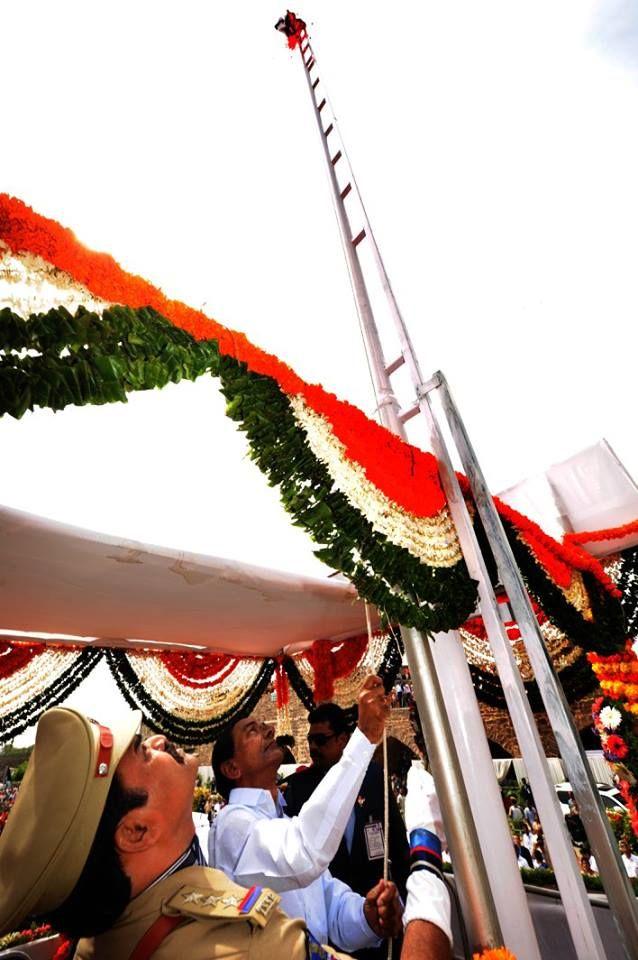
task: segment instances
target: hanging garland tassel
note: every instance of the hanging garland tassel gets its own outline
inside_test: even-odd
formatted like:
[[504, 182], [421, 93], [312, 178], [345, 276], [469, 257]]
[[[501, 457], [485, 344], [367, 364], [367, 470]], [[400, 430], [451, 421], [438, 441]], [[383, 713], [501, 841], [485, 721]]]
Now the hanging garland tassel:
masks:
[[276, 736], [292, 736], [292, 726], [289, 711], [289, 686], [284, 664], [284, 657], [278, 657], [274, 677], [277, 715], [276, 726]]
[[316, 703], [327, 702], [333, 699], [335, 680], [350, 676], [361, 659], [365, 652], [368, 642], [367, 636], [363, 634], [338, 644], [333, 641], [325, 640], [315, 641], [309, 651], [304, 655], [304, 659], [308, 661], [312, 667], [314, 674], [313, 696]]
[[[367, 635], [346, 641], [335, 652], [335, 661], [328, 668], [333, 679], [328, 700], [337, 699], [351, 718], [355, 716], [359, 691], [366, 676], [374, 674], [382, 678], [386, 694], [390, 691], [392, 684], [401, 665], [402, 652], [398, 637], [393, 630], [376, 632], [368, 644]], [[314, 709], [320, 701], [313, 691], [318, 689], [319, 693], [326, 693], [318, 679], [317, 672], [326, 669], [324, 660], [326, 647], [320, 647], [321, 653], [318, 661], [313, 646], [309, 651], [284, 660], [288, 678], [297, 695], [308, 711]], [[355, 661], [358, 651], [359, 659]]]

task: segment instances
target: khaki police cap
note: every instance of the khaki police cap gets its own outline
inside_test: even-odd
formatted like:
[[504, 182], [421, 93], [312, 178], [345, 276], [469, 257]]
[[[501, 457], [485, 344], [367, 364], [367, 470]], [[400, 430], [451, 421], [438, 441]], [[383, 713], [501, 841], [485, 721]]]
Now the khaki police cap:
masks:
[[80, 876], [90, 851], [116, 767], [139, 728], [142, 717], [139, 711], [132, 712], [106, 727], [73, 709], [55, 708], [43, 713], [38, 725], [35, 745], [16, 799], [0, 839], [0, 933], [17, 928], [27, 916], [46, 913], [61, 905], [72, 891]]

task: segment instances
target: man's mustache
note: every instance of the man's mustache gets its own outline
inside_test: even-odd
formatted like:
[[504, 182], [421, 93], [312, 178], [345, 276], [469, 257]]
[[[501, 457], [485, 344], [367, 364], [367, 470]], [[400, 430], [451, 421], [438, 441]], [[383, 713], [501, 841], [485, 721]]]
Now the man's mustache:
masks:
[[182, 765], [184, 764], [185, 760], [183, 753], [179, 752], [179, 748], [172, 742], [167, 740], [165, 744], [165, 752], [169, 754], [175, 761]]

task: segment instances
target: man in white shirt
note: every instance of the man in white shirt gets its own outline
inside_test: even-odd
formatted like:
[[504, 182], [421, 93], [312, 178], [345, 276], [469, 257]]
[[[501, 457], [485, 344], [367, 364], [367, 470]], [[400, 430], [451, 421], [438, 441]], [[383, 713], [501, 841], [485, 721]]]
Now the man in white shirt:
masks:
[[[281, 907], [289, 916], [303, 918], [314, 937], [349, 952], [378, 944], [383, 936], [396, 934], [400, 928], [401, 909], [394, 885], [381, 880], [364, 899], [330, 874], [327, 868], [336, 852], [377, 742], [381, 739], [389, 708], [380, 678], [368, 676], [360, 693], [358, 725], [340, 761], [329, 771], [296, 818], [285, 817], [285, 803], [276, 786], [276, 774], [281, 758], [281, 748], [276, 744], [273, 728], [251, 717], [239, 720], [227, 735], [217, 740], [212, 757], [217, 789], [230, 800], [212, 825], [209, 840], [209, 862], [246, 885], [265, 885], [282, 895]], [[390, 918], [387, 931], [379, 913]]]
[[[389, 708], [380, 679], [369, 677], [364, 683], [359, 699], [358, 729], [353, 733], [340, 761], [332, 767], [298, 815], [291, 820], [284, 815], [275, 780], [278, 758], [272, 729], [250, 717], [235, 724], [230, 736], [216, 742], [213, 763], [217, 785], [231, 799], [211, 829], [209, 846], [210, 864], [225, 865], [229, 873], [252, 885], [264, 883], [281, 893], [281, 907], [289, 916], [305, 918], [310, 931], [319, 941], [330, 941], [348, 951], [380, 942], [378, 936], [395, 937], [401, 922], [395, 885], [381, 880], [365, 899], [331, 876], [326, 867], [336, 851], [376, 742], [381, 739]], [[407, 886], [408, 896], [403, 920], [406, 927], [401, 960], [449, 960], [451, 940], [450, 898], [441, 876], [440, 814], [431, 778], [417, 790], [413, 788], [410, 810], [406, 799], [406, 820], [411, 846], [411, 872]]]
[[638, 857], [632, 852], [630, 844], [626, 839], [622, 839], [619, 845], [622, 861], [629, 878], [634, 878], [638, 877]]

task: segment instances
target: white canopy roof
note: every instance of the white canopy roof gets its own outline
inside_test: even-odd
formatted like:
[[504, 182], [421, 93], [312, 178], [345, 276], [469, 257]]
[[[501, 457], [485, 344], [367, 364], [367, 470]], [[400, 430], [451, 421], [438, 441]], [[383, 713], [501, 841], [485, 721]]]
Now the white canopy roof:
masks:
[[[620, 527], [638, 519], [638, 487], [607, 441], [603, 439], [597, 443], [548, 468], [543, 474], [533, 476], [524, 480], [500, 494], [504, 501], [538, 522], [546, 532], [560, 540], [565, 532], [594, 531]], [[638, 542], [638, 534], [633, 533], [619, 539], [584, 543], [585, 548], [595, 556], [605, 556], [613, 552], [635, 546]]]
[[30, 638], [105, 643], [122, 646], [156, 643], [174, 646], [193, 645], [234, 654], [265, 656], [306, 647], [318, 638], [342, 639], [365, 631], [365, 610], [353, 587], [344, 581], [297, 576], [220, 558], [175, 551], [92, 532], [0, 506], [0, 639]]

